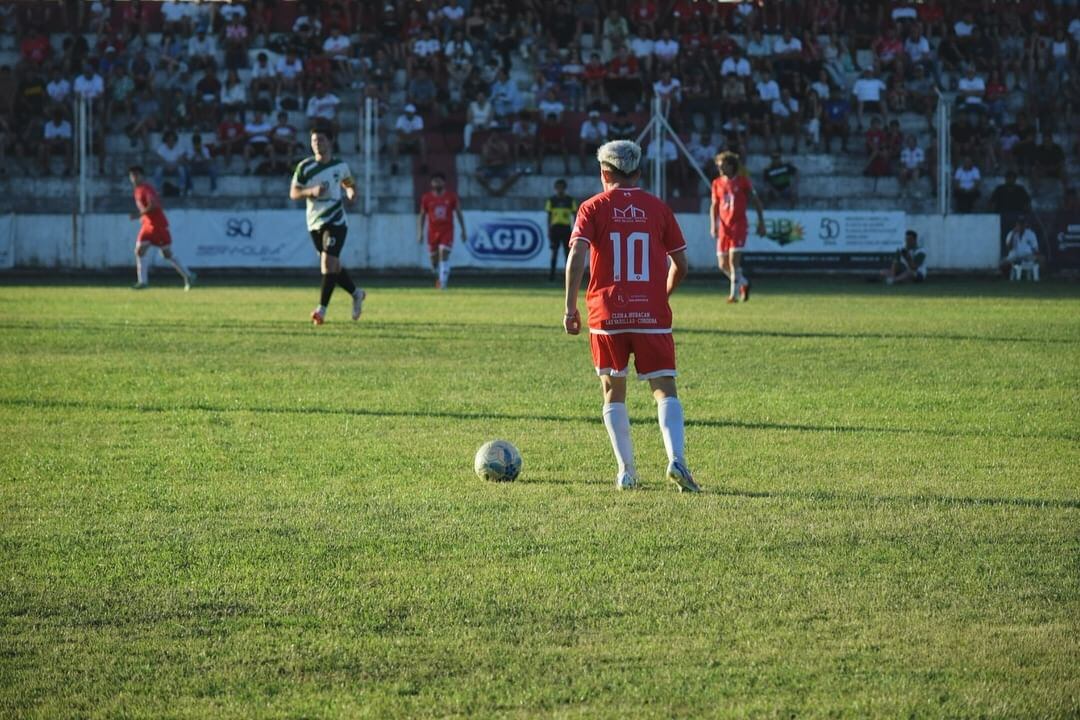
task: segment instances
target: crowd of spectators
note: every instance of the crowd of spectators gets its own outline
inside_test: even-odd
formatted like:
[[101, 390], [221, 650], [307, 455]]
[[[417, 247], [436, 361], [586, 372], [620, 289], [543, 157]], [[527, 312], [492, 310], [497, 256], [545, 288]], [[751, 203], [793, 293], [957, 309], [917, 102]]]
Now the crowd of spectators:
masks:
[[[71, 95], [89, 98], [101, 129], [125, 130], [135, 151], [156, 154], [163, 170], [184, 170], [186, 188], [195, 162], [215, 181], [217, 173], [277, 171], [299, 152], [300, 125], [322, 125], [341, 140], [340, 108], [371, 97], [386, 120], [384, 141], [395, 170], [402, 155], [417, 154], [426, 166], [431, 132], [449, 133], [458, 139], [449, 149], [480, 153], [494, 133], [499, 156], [518, 171], [531, 171], [544, 156], [560, 156], [565, 171], [591, 172], [591, 152], [606, 139], [638, 136], [653, 98], [659, 98], [667, 118], [691, 150], [694, 164], [711, 173], [716, 150], [844, 152], [863, 157], [865, 175], [898, 177], [906, 192], [935, 191], [933, 127], [940, 92], [953, 99], [952, 155], [956, 160], [954, 189], [960, 210], [975, 208], [981, 199], [977, 174], [991, 175], [1011, 168], [1035, 183], [1047, 178], [1066, 183], [1065, 152], [1052, 135], [1065, 134], [1074, 146], [1080, 95], [1080, 9], [1064, 0], [940, 0], [869, 2], [854, 0], [758, 0], [736, 4], [702, 0], [462, 0], [183, 2], [45, 0], [0, 5], [0, 24], [19, 38], [19, 64], [0, 68], [0, 145], [22, 158], [71, 157]], [[149, 144], [169, 132], [199, 135], [202, 158]], [[696, 175], [674, 146], [646, 150], [661, 155], [688, 187]], [[53, 32], [75, 26], [83, 32]]]

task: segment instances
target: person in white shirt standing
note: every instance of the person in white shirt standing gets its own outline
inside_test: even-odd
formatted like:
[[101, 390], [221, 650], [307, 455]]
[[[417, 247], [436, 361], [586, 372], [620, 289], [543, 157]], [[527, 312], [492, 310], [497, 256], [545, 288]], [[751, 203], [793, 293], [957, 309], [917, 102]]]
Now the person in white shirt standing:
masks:
[[925, 162], [925, 152], [918, 146], [916, 135], [907, 135], [905, 147], [900, 150], [900, 166], [898, 176], [901, 192], [906, 193], [910, 184], [918, 181], [922, 173]]
[[[405, 105], [403, 114], [398, 117], [395, 123], [395, 133], [390, 145], [392, 163], [391, 170], [392, 174], [396, 174], [398, 158], [402, 152], [419, 153], [422, 166], [426, 167], [427, 161], [426, 143], [424, 136], [425, 123], [422, 116], [418, 114], [416, 106], [410, 103]], [[420, 172], [427, 172], [424, 168]]]
[[1001, 263], [1000, 268], [1004, 275], [1008, 277], [1014, 264], [1028, 262], [1040, 263], [1039, 247], [1037, 236], [1028, 225], [1027, 220], [1023, 215], [1016, 219], [1013, 229], [1006, 235], [1005, 242], [1007, 254]]
[[975, 203], [979, 195], [979, 190], [981, 182], [981, 174], [978, 168], [974, 165], [971, 157], [965, 157], [961, 167], [955, 170], [953, 182], [953, 193], [955, 197], [957, 213], [969, 213], [973, 211]]
[[188, 151], [178, 143], [177, 133], [170, 130], [165, 133], [162, 143], [158, 146], [156, 153], [160, 162], [153, 175], [154, 185], [158, 190], [162, 192], [164, 176], [169, 173], [178, 175], [181, 185], [181, 193], [186, 196], [191, 190], [190, 174], [187, 165]]

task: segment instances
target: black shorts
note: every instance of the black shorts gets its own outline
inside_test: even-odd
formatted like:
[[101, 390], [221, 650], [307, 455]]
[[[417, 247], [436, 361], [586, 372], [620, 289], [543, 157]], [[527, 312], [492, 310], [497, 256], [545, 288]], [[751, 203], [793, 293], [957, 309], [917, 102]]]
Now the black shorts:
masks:
[[571, 229], [571, 225], [549, 225], [549, 242], [551, 248], [564, 247], [568, 245], [570, 239]]
[[310, 233], [316, 251], [320, 253], [325, 252], [330, 255], [338, 258], [345, 243], [347, 232], [347, 226], [343, 225], [327, 225], [315, 230], [311, 230]]

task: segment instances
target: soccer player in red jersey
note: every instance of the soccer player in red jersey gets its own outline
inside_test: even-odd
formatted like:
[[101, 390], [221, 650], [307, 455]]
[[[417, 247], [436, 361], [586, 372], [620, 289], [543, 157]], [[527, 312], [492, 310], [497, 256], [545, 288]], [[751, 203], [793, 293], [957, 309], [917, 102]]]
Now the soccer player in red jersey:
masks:
[[687, 273], [686, 244], [672, 210], [660, 199], [639, 189], [641, 149], [634, 141], [618, 140], [603, 144], [597, 151], [603, 191], [580, 205], [571, 237], [565, 280], [565, 303], [564, 330], [573, 336], [581, 332], [582, 322], [576, 302], [586, 263], [591, 250], [590, 278], [586, 294], [591, 351], [604, 396], [603, 418], [618, 463], [617, 488], [628, 489], [637, 484], [629, 419], [625, 403], [629, 357], [633, 354], [637, 378], [648, 381], [658, 406], [658, 419], [668, 459], [667, 476], [683, 491], [700, 491], [685, 463], [683, 410], [676, 391], [675, 347], [671, 329], [672, 317], [669, 299]]
[[421, 197], [418, 219], [418, 243], [423, 243], [425, 219], [427, 219], [427, 238], [430, 260], [433, 271], [437, 272], [436, 288], [447, 289], [450, 272], [450, 264], [449, 259], [454, 241], [453, 224], [454, 213], [459, 221], [462, 239], [466, 237], [466, 227], [458, 196], [455, 192], [446, 188], [445, 176], [441, 173], [434, 173], [431, 177], [430, 184], [431, 190]]
[[747, 205], [752, 202], [758, 215], [757, 234], [764, 237], [766, 230], [762, 204], [749, 178], [739, 173], [739, 156], [731, 152], [721, 152], [716, 157], [716, 163], [720, 174], [712, 183], [710, 210], [710, 233], [717, 243], [717, 254], [719, 269], [729, 278], [730, 288], [728, 303], [735, 303], [738, 299], [749, 300], [750, 285], [741, 271], [741, 256], [748, 236]]
[[179, 258], [172, 253], [169, 227], [160, 198], [152, 185], [147, 182], [142, 167], [135, 165], [128, 168], [128, 176], [134, 190], [134, 201], [138, 210], [130, 214], [131, 219], [141, 219], [141, 225], [135, 247], [137, 282], [132, 288], [139, 290], [148, 287], [149, 272], [152, 259], [146, 255], [152, 247], [157, 247], [166, 260], [174, 267], [184, 280], [184, 289], [189, 291], [196, 278], [196, 274], [185, 267]]

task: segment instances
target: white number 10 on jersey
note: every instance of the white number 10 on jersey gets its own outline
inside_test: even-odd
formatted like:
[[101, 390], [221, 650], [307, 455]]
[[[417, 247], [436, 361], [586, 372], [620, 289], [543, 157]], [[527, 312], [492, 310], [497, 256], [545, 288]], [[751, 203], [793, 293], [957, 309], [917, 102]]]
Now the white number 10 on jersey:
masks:
[[647, 232], [631, 232], [625, 239], [625, 247], [621, 234], [617, 232], [610, 232], [610, 238], [612, 243], [614, 264], [613, 281], [618, 282], [625, 280], [632, 282], [649, 282], [649, 236]]

